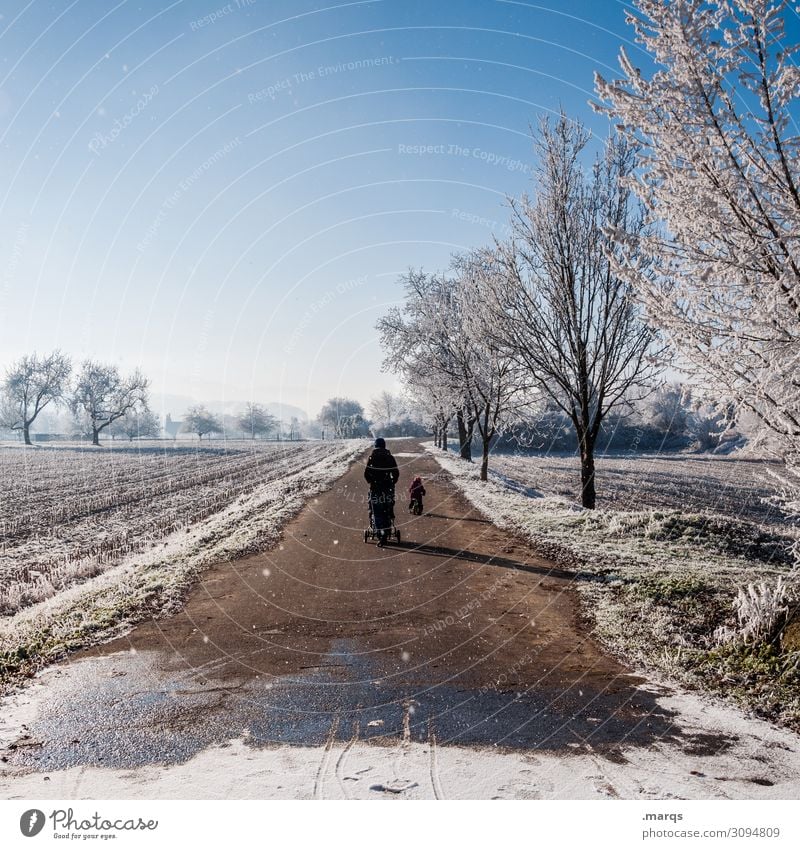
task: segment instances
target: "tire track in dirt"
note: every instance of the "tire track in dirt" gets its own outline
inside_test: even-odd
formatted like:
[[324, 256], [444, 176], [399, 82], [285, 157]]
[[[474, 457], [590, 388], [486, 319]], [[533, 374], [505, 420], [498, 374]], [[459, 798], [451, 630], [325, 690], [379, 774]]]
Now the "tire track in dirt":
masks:
[[328, 770], [331, 757], [331, 753], [338, 729], [340, 720], [340, 716], [336, 715], [333, 720], [330, 731], [327, 738], [314, 782], [313, 795], [314, 799], [324, 799], [324, 791], [325, 775]]
[[441, 787], [439, 772], [438, 758], [436, 737], [432, 721], [429, 720], [428, 727], [428, 737], [430, 760], [430, 767], [429, 767], [431, 783], [433, 791], [433, 795], [436, 800], [444, 800], [445, 797]]
[[335, 773], [341, 790], [345, 800], [349, 800], [350, 798], [345, 782], [347, 778], [344, 774], [344, 764], [349, 753], [358, 740], [360, 728], [360, 724], [358, 720], [353, 721], [353, 735], [342, 750], [336, 762], [335, 769]]

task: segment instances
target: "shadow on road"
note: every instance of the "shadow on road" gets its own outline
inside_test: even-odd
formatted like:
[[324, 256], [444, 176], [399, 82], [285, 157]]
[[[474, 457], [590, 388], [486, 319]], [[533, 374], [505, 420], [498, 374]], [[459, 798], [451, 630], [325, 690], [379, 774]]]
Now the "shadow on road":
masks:
[[452, 521], [463, 521], [479, 523], [489, 525], [493, 523], [489, 520], [484, 518], [463, 516], [450, 516], [431, 512], [423, 514], [431, 518], [442, 519]]
[[487, 565], [516, 570], [536, 575], [563, 578], [567, 580], [597, 580], [596, 576], [562, 569], [551, 566], [540, 566], [524, 563], [520, 561], [495, 555], [484, 555], [464, 549], [457, 549], [443, 546], [404, 541], [400, 543], [393, 542], [388, 546], [389, 550], [396, 549], [412, 551], [428, 556], [462, 560], [483, 565]]

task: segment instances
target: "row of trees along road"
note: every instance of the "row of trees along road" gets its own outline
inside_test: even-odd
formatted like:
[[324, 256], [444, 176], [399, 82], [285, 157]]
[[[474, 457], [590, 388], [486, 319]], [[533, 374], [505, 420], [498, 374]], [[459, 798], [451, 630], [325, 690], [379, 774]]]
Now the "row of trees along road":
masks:
[[41, 412], [51, 404], [66, 403], [91, 435], [93, 444], [98, 446], [100, 433], [125, 417], [146, 413], [148, 381], [138, 370], [124, 377], [114, 365], [85, 360], [72, 382], [72, 365], [70, 359], [59, 350], [43, 356], [35, 354], [24, 356], [9, 368], [2, 384], [2, 398], [0, 402], [0, 423], [8, 429], [22, 431], [25, 444], [31, 445], [30, 429]]
[[644, 231], [642, 212], [627, 184], [635, 163], [634, 149], [623, 137], [613, 136], [590, 170], [580, 162], [589, 137], [585, 129], [562, 114], [555, 122], [543, 118], [535, 139], [539, 160], [536, 195], [512, 201], [511, 239], [454, 257], [447, 272], [431, 274], [412, 270], [402, 278], [406, 293], [405, 302], [378, 322], [387, 369], [400, 373], [421, 404], [427, 407], [445, 434], [451, 418], [457, 419], [462, 455], [468, 458], [472, 433], [477, 429], [482, 447], [481, 480], [487, 480], [490, 449], [496, 436], [527, 416], [535, 406], [549, 401], [565, 412], [575, 429], [581, 457], [582, 504], [592, 509], [596, 502], [594, 450], [602, 421], [614, 407], [638, 400], [651, 389], [663, 351], [654, 331], [644, 321], [628, 280], [619, 273], [614, 259], [620, 232], [634, 238]]
[[[157, 417], [148, 407], [148, 381], [137, 371], [125, 378], [115, 366], [88, 360], [83, 363], [75, 379], [71, 382], [72, 366], [68, 357], [59, 351], [41, 356], [35, 354], [23, 356], [8, 369], [1, 388], [0, 426], [21, 432], [26, 444], [31, 444], [30, 431], [38, 416], [51, 405], [67, 406], [75, 417], [80, 428], [91, 436], [93, 444], [98, 445], [101, 433], [130, 438], [156, 437], [162, 432]], [[224, 419], [201, 404], [189, 408], [182, 421], [181, 431], [196, 434], [200, 439], [210, 434], [236, 430], [252, 439], [268, 437], [282, 432], [282, 423], [261, 404], [249, 402], [238, 416]], [[319, 429], [332, 438], [351, 438], [369, 435], [371, 426], [362, 406], [353, 399], [338, 397], [329, 399], [318, 417]], [[398, 431], [419, 434], [425, 430], [414, 420], [405, 400], [386, 391], [373, 400], [374, 414], [382, 432]], [[287, 435], [290, 440], [301, 438], [300, 422], [292, 417]]]
[[795, 121], [800, 82], [796, 45], [786, 43], [785, 16], [791, 5], [781, 0], [636, 0], [628, 20], [656, 69], [648, 76], [621, 51], [622, 78], [610, 81], [596, 75], [597, 109], [610, 117], [616, 130], [590, 175], [583, 172], [578, 160], [587, 134], [562, 116], [555, 126], [544, 121], [537, 140], [540, 162], [536, 197], [512, 203], [513, 238], [456, 261], [455, 272], [470, 263], [479, 282], [466, 324], [457, 310], [445, 312], [440, 322], [450, 330], [423, 342], [430, 302], [448, 303], [438, 290], [447, 285], [419, 272], [406, 276], [407, 303], [380, 323], [389, 367], [399, 370], [444, 430], [454, 412], [477, 422], [479, 412], [470, 391], [472, 376], [465, 370], [454, 380], [459, 344], [490, 345], [525, 369], [528, 381], [571, 417], [580, 445], [584, 505], [594, 505], [593, 441], [604, 416], [655, 377], [660, 344], [646, 321], [670, 344], [678, 365], [722, 409], [747, 410], [760, 421], [762, 435], [777, 443], [786, 462], [785, 501], [800, 513], [800, 138]]

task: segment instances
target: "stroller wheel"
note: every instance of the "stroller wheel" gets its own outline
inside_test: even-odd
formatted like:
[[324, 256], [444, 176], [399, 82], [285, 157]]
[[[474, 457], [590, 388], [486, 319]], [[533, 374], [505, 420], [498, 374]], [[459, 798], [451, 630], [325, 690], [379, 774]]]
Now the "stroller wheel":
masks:
[[364, 542], [367, 543], [369, 539], [370, 534], [369, 530], [365, 530], [364, 533]]
[[397, 543], [401, 543], [401, 534], [399, 530], [395, 528], [394, 535]]

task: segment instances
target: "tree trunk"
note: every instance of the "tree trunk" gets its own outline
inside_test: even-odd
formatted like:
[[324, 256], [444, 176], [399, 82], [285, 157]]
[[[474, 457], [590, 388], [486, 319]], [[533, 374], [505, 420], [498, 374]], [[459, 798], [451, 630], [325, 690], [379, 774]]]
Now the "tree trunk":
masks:
[[442, 442], [441, 449], [447, 453], [448, 447], [448, 433], [449, 419], [444, 421], [442, 427]]
[[30, 437], [30, 427], [29, 423], [25, 423], [23, 427], [24, 445], [31, 445], [32, 443]]
[[472, 463], [472, 443], [476, 421], [473, 415], [467, 421], [466, 444], [461, 456]]
[[490, 447], [491, 438], [482, 437], [482, 455], [480, 471], [480, 481], [488, 481], [488, 471]]
[[98, 446], [100, 445], [99, 440], [99, 429], [93, 426], [92, 431], [92, 445]]
[[584, 439], [581, 443], [581, 482], [582, 486], [581, 495], [581, 501], [584, 508], [594, 509], [596, 505], [595, 472], [594, 451], [594, 445], [588, 440]]
[[457, 420], [459, 443], [460, 457], [465, 460], [471, 461], [471, 431], [468, 431], [467, 425], [464, 418], [463, 410], [457, 410]]

